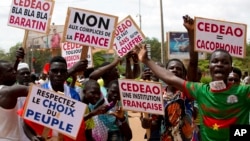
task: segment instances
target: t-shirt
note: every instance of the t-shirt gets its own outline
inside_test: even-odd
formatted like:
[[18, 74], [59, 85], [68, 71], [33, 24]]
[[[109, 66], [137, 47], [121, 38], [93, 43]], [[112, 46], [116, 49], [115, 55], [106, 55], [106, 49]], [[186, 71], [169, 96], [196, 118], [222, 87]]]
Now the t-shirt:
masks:
[[1, 107], [0, 108], [0, 122], [1, 120], [0, 129], [0, 141], [19, 141], [20, 137], [19, 136], [19, 131], [18, 120], [17, 113], [17, 109], [16, 107], [12, 109], [5, 109]]
[[187, 141], [192, 139], [193, 135], [193, 125], [192, 116], [193, 106], [192, 101], [188, 100], [185, 94], [178, 90], [174, 92], [170, 91], [164, 91], [163, 98], [164, 98], [164, 102], [165, 116], [163, 120], [161, 140], [165, 141], [170, 139], [177, 140], [183, 140]]
[[230, 85], [225, 88], [227, 89], [219, 90], [211, 90], [209, 84], [205, 84], [194, 82], [187, 82], [187, 80], [184, 84], [184, 90], [187, 95], [195, 99], [198, 105], [201, 118], [200, 124], [202, 141], [225, 141], [229, 140], [229, 129], [230, 125], [235, 124], [249, 124], [250, 97], [250, 86], [236, 85]]
[[[98, 118], [104, 123], [107, 128], [108, 128], [109, 132], [114, 131], [118, 131], [120, 130], [118, 125], [116, 124], [117, 120], [115, 116], [108, 114], [110, 112], [116, 112], [114, 111], [118, 108], [115, 106], [113, 107], [108, 111], [107, 112], [106, 114], [102, 114], [98, 115]], [[128, 119], [128, 115], [127, 111], [124, 111], [124, 115], [126, 119]], [[105, 103], [104, 103], [105, 105], [109, 104], [107, 98], [105, 98]], [[122, 102], [118, 101], [118, 105], [121, 105], [121, 103]], [[128, 120], [127, 121], [128, 123]]]
[[[0, 129], [0, 140], [3, 141], [18, 141], [20, 140], [20, 136], [18, 122], [18, 117], [16, 111], [17, 113], [17, 106], [14, 107], [16, 108], [10, 109], [5, 109], [1, 107], [0, 108], [0, 122], [1, 120]], [[0, 85], [0, 89], [2, 89], [4, 86], [5, 85]]]

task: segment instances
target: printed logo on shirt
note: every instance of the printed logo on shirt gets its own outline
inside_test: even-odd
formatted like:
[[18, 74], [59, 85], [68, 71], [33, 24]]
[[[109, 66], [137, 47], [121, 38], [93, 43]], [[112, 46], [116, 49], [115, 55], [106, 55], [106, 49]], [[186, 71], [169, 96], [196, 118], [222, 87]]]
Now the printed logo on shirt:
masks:
[[209, 84], [211, 89], [214, 90], [222, 90], [226, 88], [226, 86], [224, 82], [225, 81], [220, 80], [222, 81], [214, 81], [209, 83], [211, 84]]
[[231, 104], [239, 102], [238, 101], [238, 99], [236, 95], [231, 95], [227, 97], [227, 103], [231, 103]]

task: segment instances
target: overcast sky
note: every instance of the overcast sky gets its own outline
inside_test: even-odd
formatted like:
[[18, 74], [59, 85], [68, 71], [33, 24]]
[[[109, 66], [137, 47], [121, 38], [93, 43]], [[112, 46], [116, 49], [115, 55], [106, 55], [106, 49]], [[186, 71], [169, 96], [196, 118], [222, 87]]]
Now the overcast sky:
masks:
[[[52, 21], [57, 25], [63, 25], [65, 21], [67, 9], [69, 7], [74, 7], [88, 10], [95, 11], [118, 16], [120, 21], [124, 18], [130, 14], [139, 26], [140, 25], [139, 18], [139, 13], [141, 16], [141, 25], [142, 31], [146, 36], [151, 38], [154, 37], [161, 41], [161, 32], [160, 9], [160, 0], [56, 0], [54, 10], [52, 17]], [[247, 24], [247, 41], [250, 42], [250, 27], [249, 29], [250, 21], [249, 11], [250, 5], [250, 0], [220, 0], [216, 1], [200, 0], [162, 0], [163, 7], [164, 37], [164, 41], [166, 41], [165, 33], [171, 31], [185, 31], [185, 28], [183, 26], [182, 16], [187, 14], [193, 17], [195, 16], [213, 19], [223, 20], [233, 22]], [[8, 52], [10, 47], [14, 45], [18, 42], [23, 42], [24, 31], [23, 29], [7, 26], [7, 22], [11, 4], [12, 0], [2, 0], [0, 4], [0, 18], [1, 16], [0, 25], [0, 48]]]

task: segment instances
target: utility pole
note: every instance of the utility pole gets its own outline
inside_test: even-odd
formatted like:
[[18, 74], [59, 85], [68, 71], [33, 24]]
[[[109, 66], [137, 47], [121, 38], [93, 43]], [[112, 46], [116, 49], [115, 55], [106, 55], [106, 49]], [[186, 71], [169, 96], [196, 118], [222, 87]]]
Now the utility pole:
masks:
[[160, 0], [160, 10], [161, 24], [161, 61], [165, 66], [166, 60], [165, 50], [164, 43], [164, 30], [163, 17], [162, 2], [162, 0]]
[[141, 25], [141, 4], [140, 0], [139, 1], [139, 13], [137, 15], [139, 18], [139, 28], [141, 29], [142, 28]]

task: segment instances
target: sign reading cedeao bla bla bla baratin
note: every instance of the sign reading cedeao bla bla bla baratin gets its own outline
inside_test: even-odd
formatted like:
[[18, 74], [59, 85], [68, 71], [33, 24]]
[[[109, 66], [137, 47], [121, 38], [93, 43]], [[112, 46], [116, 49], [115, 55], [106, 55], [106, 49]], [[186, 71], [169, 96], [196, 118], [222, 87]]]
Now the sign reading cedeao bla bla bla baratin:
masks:
[[195, 50], [201, 52], [206, 52], [210, 53], [217, 49], [223, 49], [229, 52], [232, 56], [236, 57], [243, 58], [246, 56], [246, 26], [247, 28], [246, 24], [242, 24], [229, 22], [222, 21], [195, 17]]
[[122, 105], [124, 110], [128, 110], [142, 112], [154, 114], [164, 115], [163, 97], [162, 92], [161, 83], [155, 82], [149, 82], [141, 81], [126, 79], [119, 79], [119, 84], [120, 94]]
[[118, 18], [117, 16], [110, 15], [102, 13], [87, 10], [74, 8], [70, 7], [69, 9], [68, 7], [68, 15], [66, 19], [65, 26], [65, 28], [63, 36], [63, 40], [67, 42], [71, 42], [76, 43], [81, 45], [95, 47], [105, 49], [110, 49], [113, 45], [113, 43], [114, 31], [117, 24]]
[[37, 86], [33, 85], [29, 90], [29, 94], [27, 98], [27, 102], [24, 109], [23, 118], [55, 130], [73, 139], [76, 139], [76, 137], [80, 128], [84, 115], [87, 106], [83, 103], [70, 98], [58, 93], [41, 88]]
[[131, 16], [128, 16], [120, 22], [118, 24], [115, 33], [114, 45], [114, 49], [115, 49], [118, 55], [118, 56], [122, 57], [124, 56], [135, 47], [135, 45], [140, 43], [143, 42], [143, 41], [145, 37], [143, 33], [142, 33], [140, 29], [134, 21]]
[[54, 5], [54, 1], [50, 0], [12, 0], [12, 2], [9, 17], [8, 21], [8, 25], [11, 26], [24, 29], [38, 32], [43, 33], [48, 33], [50, 29], [50, 25], [51, 17], [53, 10]]

